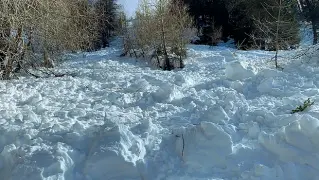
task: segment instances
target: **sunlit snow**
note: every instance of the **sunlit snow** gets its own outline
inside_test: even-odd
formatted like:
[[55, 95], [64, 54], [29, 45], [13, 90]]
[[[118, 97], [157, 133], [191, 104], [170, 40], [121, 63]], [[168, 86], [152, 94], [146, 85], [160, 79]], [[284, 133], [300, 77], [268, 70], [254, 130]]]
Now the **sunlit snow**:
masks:
[[[114, 45], [107, 49], [91, 53], [76, 53], [71, 59], [59, 65], [58, 69], [62, 72], [71, 72], [76, 76], [68, 77], [39, 79], [29, 78], [0, 82], [0, 180], [254, 180], [310, 180], [319, 179], [319, 66], [314, 65], [316, 60], [305, 63], [300, 60], [289, 62], [284, 58], [280, 59], [284, 66], [284, 71], [275, 70], [271, 52], [257, 51], [238, 51], [230, 47], [189, 46], [185, 69], [167, 72], [150, 68], [147, 64], [132, 58], [119, 58], [120, 49]], [[291, 110], [304, 102], [309, 97], [316, 103], [302, 113], [290, 114]], [[285, 57], [294, 52], [282, 52]]]

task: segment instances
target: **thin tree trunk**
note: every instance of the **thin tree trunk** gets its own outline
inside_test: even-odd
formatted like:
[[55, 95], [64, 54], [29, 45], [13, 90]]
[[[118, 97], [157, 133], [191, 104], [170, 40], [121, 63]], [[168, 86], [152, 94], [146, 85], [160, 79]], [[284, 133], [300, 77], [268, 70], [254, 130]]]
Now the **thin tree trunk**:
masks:
[[[19, 54], [20, 57], [17, 60], [17, 66], [14, 70], [15, 73], [20, 71], [22, 67], [21, 68], [21, 64], [23, 60], [25, 55], [25, 51], [26, 49], [24, 43], [24, 41], [22, 37], [23, 28], [21, 26], [18, 30], [18, 33], [16, 37], [16, 53]], [[21, 45], [20, 43], [21, 41]]]
[[[13, 48], [11, 50], [10, 54], [8, 58], [6, 67], [5, 68], [4, 77], [2, 78], [6, 79], [10, 79], [10, 77], [14, 69], [13, 65], [14, 61], [15, 58], [20, 56], [18, 56], [20, 52], [19, 51], [19, 44], [22, 39], [22, 35], [23, 29], [22, 27], [19, 27], [17, 31], [17, 33], [15, 37], [15, 40]], [[21, 59], [16, 59], [16, 61], [19, 61]], [[18, 64], [20, 63], [18, 62], [17, 62]]]
[[[167, 51], [166, 42], [165, 33], [164, 22], [163, 18], [164, 14], [163, 9], [161, 9], [162, 13], [163, 13], [161, 19], [161, 35], [163, 50], [164, 57], [164, 61], [163, 70], [168, 70], [168, 71], [172, 70], [171, 66], [170, 65], [169, 59]], [[161, 8], [163, 8], [161, 3]]]
[[0, 50], [4, 52], [0, 52], [0, 71], [4, 73], [5, 71], [5, 64], [6, 54], [4, 50]]
[[33, 45], [32, 47], [32, 42], [33, 36], [32, 38], [33, 30], [34, 29], [30, 28], [28, 34], [28, 39], [27, 48], [29, 49], [30, 48], [34, 54], [35, 51]]
[[313, 36], [313, 45], [314, 45], [318, 43], [318, 39], [317, 26], [315, 21], [313, 18], [312, 22], [312, 26]]
[[161, 67], [160, 60], [157, 53], [156, 52], [156, 57], [158, 65], [158, 67], [162, 68]]
[[282, 0], [280, 0], [279, 3], [280, 3], [279, 6], [277, 21], [276, 34], [276, 49], [275, 60], [275, 64], [276, 68], [279, 68], [278, 63], [278, 59], [279, 43], [279, 28], [281, 17], [281, 16]]
[[44, 67], [49, 68], [53, 68], [53, 64], [50, 59], [49, 56], [48, 49], [47, 51], [47, 47], [45, 44], [43, 48], [43, 53]]
[[183, 60], [184, 55], [183, 52], [184, 52], [183, 45], [183, 39], [181, 38], [178, 40], [180, 41], [179, 44], [180, 42], [179, 47], [180, 45], [179, 49], [180, 53], [179, 51], [179, 68], [184, 68], [185, 66]]
[[[108, 37], [108, 33], [106, 32], [105, 32], [104, 28], [102, 31], [104, 32], [100, 33], [102, 34], [102, 38], [101, 36], [102, 41], [102, 48], [104, 48], [108, 47], [108, 39], [107, 41]], [[100, 48], [101, 48], [101, 47], [97, 47]]]
[[4, 21], [0, 23], [2, 23], [2, 31], [0, 33], [0, 69], [2, 72], [2, 77], [0, 78], [4, 78], [6, 71], [5, 60], [7, 59], [8, 53], [8, 45], [9, 47], [8, 37], [10, 37], [11, 29], [11, 28], [8, 22], [4, 20]]

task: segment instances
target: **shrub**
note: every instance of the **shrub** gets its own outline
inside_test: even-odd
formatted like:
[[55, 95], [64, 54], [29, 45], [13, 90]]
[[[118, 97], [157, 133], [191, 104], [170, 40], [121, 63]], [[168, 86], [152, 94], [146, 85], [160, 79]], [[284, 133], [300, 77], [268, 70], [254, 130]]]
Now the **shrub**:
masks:
[[[187, 8], [180, 0], [156, 0], [153, 5], [146, 1], [142, 1], [138, 10], [136, 13], [136, 18], [132, 23], [132, 25], [128, 25], [124, 35], [124, 53], [127, 54], [133, 55], [137, 58], [146, 54], [151, 54], [151, 61], [155, 59], [157, 66], [165, 70], [171, 70], [175, 68], [180, 68], [184, 67], [183, 59], [186, 57], [186, 44], [189, 43], [194, 34], [192, 30], [192, 21], [187, 12]], [[178, 63], [174, 62], [178, 60]]]
[[302, 112], [306, 109], [314, 104], [314, 101], [311, 102], [310, 98], [309, 98], [305, 101], [304, 101], [303, 105], [299, 105], [296, 109], [292, 110], [291, 113], [292, 114], [299, 112]]

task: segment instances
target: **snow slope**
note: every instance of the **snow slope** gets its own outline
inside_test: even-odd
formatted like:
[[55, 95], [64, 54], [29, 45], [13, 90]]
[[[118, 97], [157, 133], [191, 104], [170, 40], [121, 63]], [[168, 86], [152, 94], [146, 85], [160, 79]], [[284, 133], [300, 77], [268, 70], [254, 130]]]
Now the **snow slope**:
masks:
[[0, 180], [222, 180], [289, 180], [319, 180], [319, 107], [317, 103], [302, 113], [290, 114], [291, 110], [301, 104], [309, 97], [319, 103], [319, 67], [298, 61], [286, 64], [283, 71], [274, 70], [271, 60], [272, 54], [261, 51], [237, 51], [228, 47], [190, 46], [185, 70], [167, 72], [151, 69], [148, 65], [129, 58], [118, 58], [120, 51], [115, 47], [92, 53], [74, 55], [73, 59], [60, 65], [60, 72], [72, 72], [77, 76], [69, 77], [40, 79], [24, 78], [18, 80], [0, 81]]

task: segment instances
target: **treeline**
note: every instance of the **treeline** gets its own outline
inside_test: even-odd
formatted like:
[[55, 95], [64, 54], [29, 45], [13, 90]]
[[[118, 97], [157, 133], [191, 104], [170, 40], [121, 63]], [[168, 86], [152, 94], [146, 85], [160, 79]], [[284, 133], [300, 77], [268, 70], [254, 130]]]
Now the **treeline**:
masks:
[[[256, 48], [270, 50], [289, 49], [299, 44], [299, 21], [306, 21], [311, 22], [314, 35], [314, 45], [318, 40], [317, 32], [319, 21], [319, 0], [212, 0], [141, 0], [140, 5], [136, 13], [135, 19], [127, 19], [124, 13], [119, 13], [119, 8], [115, 0], [20, 0], [16, 1], [8, 0], [0, 0], [0, 79], [9, 79], [17, 73], [26, 72], [36, 77], [40, 77], [27, 69], [31, 68], [43, 67], [50, 68], [54, 66], [54, 61], [60, 57], [64, 52], [91, 51], [108, 46], [109, 38], [116, 32], [122, 34], [124, 45], [124, 55], [147, 58], [157, 66], [164, 70], [170, 70], [184, 67], [183, 61], [186, 57], [186, 46], [196, 36], [201, 37], [192, 43], [215, 45], [221, 41], [226, 41], [230, 38], [234, 39], [238, 48], [243, 49]], [[275, 59], [277, 67], [277, 52]]]
[[233, 38], [238, 46], [243, 49], [256, 48], [274, 50], [279, 46], [280, 49], [286, 49], [299, 43], [299, 22], [303, 20], [309, 21], [313, 24], [314, 39], [314, 43], [317, 43], [317, 35], [316, 31], [319, 20], [319, 0], [266, 0], [262, 1], [256, 0], [183, 0], [183, 2], [189, 6], [189, 12], [192, 16], [201, 39], [194, 43], [207, 44], [215, 44], [221, 40], [226, 40], [229, 38]]
[[32, 73], [27, 70], [31, 67], [53, 67], [55, 58], [62, 52], [71, 51], [82, 51], [93, 50], [107, 46], [109, 37], [114, 29], [115, 21], [115, 15], [117, 6], [113, 0], [97, 0], [95, 1], [81, 0], [0, 0], [0, 78], [5, 79], [10, 79], [16, 73], [23, 72]]
[[[301, 22], [306, 21], [312, 24], [314, 44], [318, 41], [317, 31], [319, 22], [319, 0], [266, 0], [262, 1], [256, 0], [142, 0], [139, 9], [137, 10], [135, 19], [127, 20], [123, 14], [122, 32], [124, 39], [124, 51], [123, 55], [148, 58], [159, 67], [165, 70], [184, 67], [183, 60], [186, 56], [186, 44], [190, 42], [197, 44], [217, 45], [219, 42], [234, 39], [236, 45], [238, 49], [259, 49], [275, 51], [275, 63], [277, 68], [279, 67], [277, 61], [279, 49], [287, 49], [296, 48], [300, 41], [299, 33]], [[196, 35], [198, 39], [192, 39]]]

